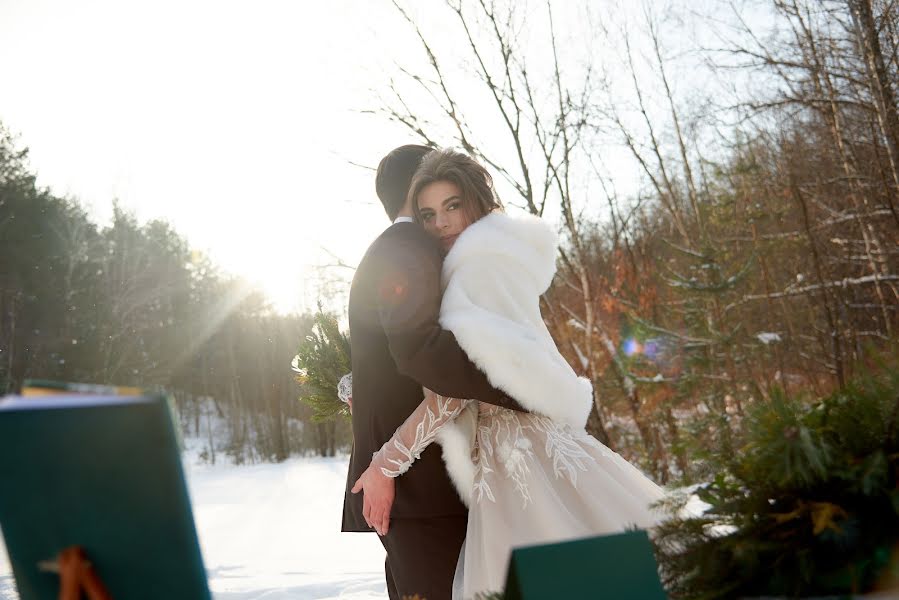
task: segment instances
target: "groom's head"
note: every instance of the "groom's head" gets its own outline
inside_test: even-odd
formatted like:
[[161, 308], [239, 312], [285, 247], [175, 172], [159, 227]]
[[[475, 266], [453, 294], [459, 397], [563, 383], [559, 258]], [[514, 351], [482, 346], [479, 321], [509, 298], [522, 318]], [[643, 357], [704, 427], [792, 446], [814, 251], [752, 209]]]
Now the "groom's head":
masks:
[[406, 204], [407, 196], [411, 181], [423, 157], [433, 149], [419, 145], [405, 145], [394, 149], [383, 158], [378, 167], [376, 177], [376, 192], [387, 214], [391, 220], [395, 220]]

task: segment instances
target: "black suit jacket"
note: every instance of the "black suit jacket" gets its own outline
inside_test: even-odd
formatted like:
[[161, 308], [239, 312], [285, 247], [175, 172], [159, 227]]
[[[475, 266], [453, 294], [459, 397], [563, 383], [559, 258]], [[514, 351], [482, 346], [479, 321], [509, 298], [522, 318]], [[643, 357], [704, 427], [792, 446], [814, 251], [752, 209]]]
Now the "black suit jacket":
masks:
[[[519, 404], [489, 384], [485, 375], [474, 366], [460, 347], [452, 333], [441, 328], [438, 321], [442, 292], [441, 283], [442, 253], [436, 242], [416, 223], [399, 223], [391, 226], [372, 243], [357, 269], [350, 292], [349, 317], [353, 378], [353, 424], [354, 445], [348, 472], [342, 531], [371, 531], [362, 517], [362, 493], [352, 494], [350, 489], [369, 465], [372, 457], [423, 400], [422, 385], [448, 397], [474, 399], [522, 411]], [[466, 510], [451, 482], [442, 461], [440, 445], [434, 444], [427, 448], [409, 471], [396, 480], [396, 494], [391, 514], [395, 518], [422, 518], [465, 514]]]

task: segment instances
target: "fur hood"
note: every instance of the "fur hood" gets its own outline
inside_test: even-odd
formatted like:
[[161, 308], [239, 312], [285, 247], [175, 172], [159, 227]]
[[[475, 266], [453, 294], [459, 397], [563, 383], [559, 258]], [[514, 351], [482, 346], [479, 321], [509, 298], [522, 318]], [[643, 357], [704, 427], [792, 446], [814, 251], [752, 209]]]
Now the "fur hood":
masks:
[[[591, 383], [585, 378], [579, 377], [558, 350], [541, 316], [539, 298], [550, 286], [556, 270], [557, 236], [543, 220], [533, 216], [511, 217], [503, 213], [492, 213], [468, 227], [459, 237], [445, 259], [443, 270], [444, 293], [440, 313], [441, 326], [452, 332], [469, 357], [486, 375], [493, 386], [504, 391], [528, 410], [580, 429], [584, 428], [593, 403]], [[438, 434], [449, 473], [464, 501], [468, 502], [476, 469], [471, 460], [478, 406], [473, 402], [462, 416]]]
[[443, 269], [444, 291], [440, 316], [441, 325], [454, 333], [460, 345], [476, 365], [484, 371], [492, 385], [504, 391], [529, 410], [579, 428], [584, 428], [592, 405], [592, 386], [588, 380], [577, 375], [558, 350], [542, 318], [538, 297], [547, 290], [555, 273], [557, 237], [543, 220], [532, 216], [514, 218], [502, 213], [492, 213], [469, 227], [461, 234], [446, 258]]
[[442, 277], [445, 288], [451, 282], [454, 274], [473, 261], [488, 260], [496, 261], [496, 266], [500, 267], [502, 263], [515, 263], [518, 267], [517, 271], [528, 274], [532, 279], [537, 294], [542, 295], [549, 287], [556, 272], [557, 236], [542, 219], [531, 215], [512, 217], [500, 212], [494, 212], [484, 217], [466, 229], [459, 237], [444, 261]]

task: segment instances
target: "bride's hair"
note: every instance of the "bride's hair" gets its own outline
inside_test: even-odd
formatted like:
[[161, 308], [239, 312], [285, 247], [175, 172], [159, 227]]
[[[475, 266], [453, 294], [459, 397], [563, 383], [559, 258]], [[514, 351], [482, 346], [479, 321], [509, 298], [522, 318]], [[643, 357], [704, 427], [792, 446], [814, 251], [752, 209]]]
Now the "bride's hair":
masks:
[[433, 150], [423, 158], [411, 182], [408, 192], [416, 218], [420, 222], [421, 218], [417, 197], [426, 186], [439, 181], [450, 182], [457, 186], [461, 193], [463, 208], [470, 224], [496, 210], [503, 210], [503, 205], [494, 192], [492, 177], [483, 166], [466, 154], [449, 149]]

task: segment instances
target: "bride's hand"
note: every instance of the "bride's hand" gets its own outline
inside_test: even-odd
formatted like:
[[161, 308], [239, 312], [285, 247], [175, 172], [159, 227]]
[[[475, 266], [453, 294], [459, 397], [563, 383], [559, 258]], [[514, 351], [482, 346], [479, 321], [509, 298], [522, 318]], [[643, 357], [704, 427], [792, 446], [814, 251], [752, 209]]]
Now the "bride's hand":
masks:
[[395, 495], [395, 483], [394, 479], [386, 476], [377, 468], [370, 465], [355, 483], [352, 489], [353, 494], [363, 491], [363, 515], [367, 524], [372, 527], [382, 536], [387, 534], [389, 527], [390, 514]]

